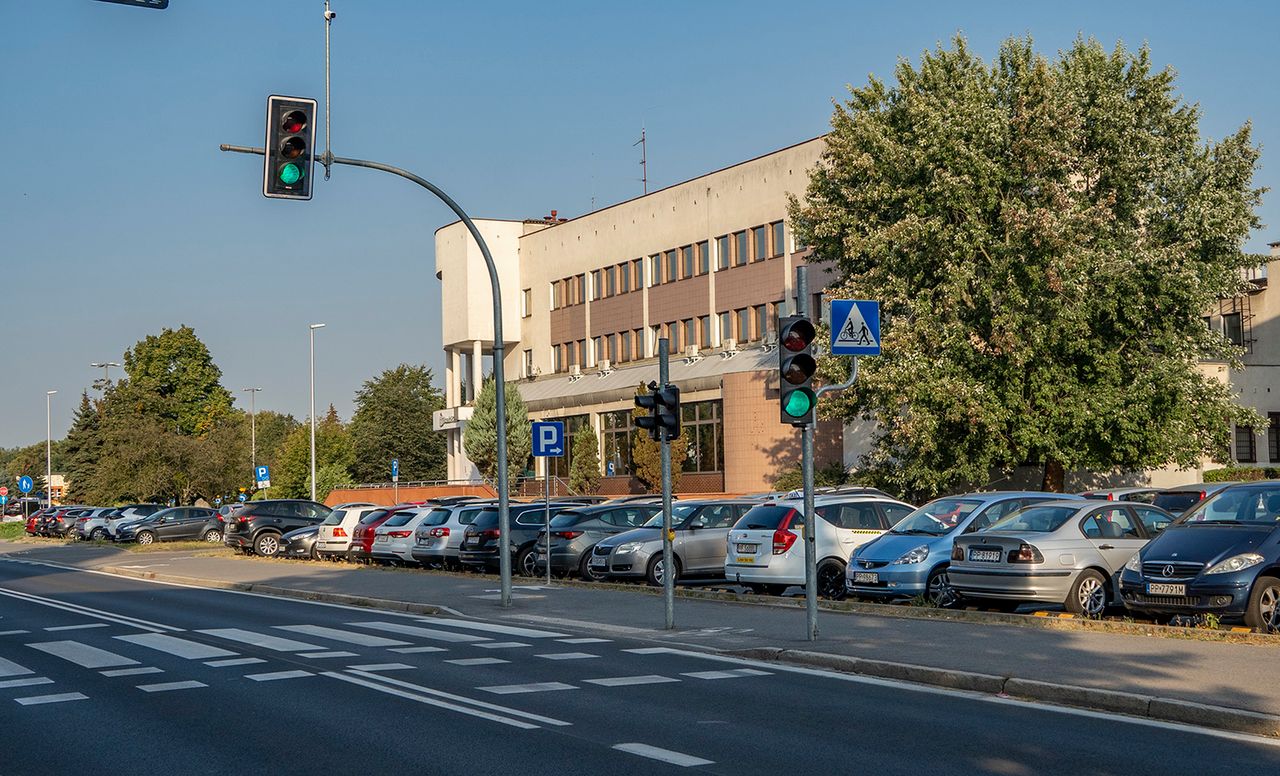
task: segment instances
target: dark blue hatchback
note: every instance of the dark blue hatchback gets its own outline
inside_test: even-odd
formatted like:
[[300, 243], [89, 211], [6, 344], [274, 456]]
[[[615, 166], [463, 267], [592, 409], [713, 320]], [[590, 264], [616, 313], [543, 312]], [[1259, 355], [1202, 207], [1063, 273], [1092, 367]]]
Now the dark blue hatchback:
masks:
[[1280, 480], [1233, 485], [1210, 496], [1188, 510], [1128, 562], [1120, 576], [1121, 595], [1128, 609], [1151, 615], [1189, 615], [1209, 613], [1227, 617], [1242, 617], [1247, 625], [1263, 632], [1280, 632]]

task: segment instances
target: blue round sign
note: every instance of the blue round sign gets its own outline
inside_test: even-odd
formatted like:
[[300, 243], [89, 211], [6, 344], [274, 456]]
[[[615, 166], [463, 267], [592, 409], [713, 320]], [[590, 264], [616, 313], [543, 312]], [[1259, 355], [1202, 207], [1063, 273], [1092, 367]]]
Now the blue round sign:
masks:
[[238, 498], [240, 502], [244, 502], [248, 499], [245, 493], [241, 493]]
[[31, 477], [24, 475], [18, 480], [18, 487], [21, 492], [25, 494], [30, 493], [33, 489], [34, 483]]

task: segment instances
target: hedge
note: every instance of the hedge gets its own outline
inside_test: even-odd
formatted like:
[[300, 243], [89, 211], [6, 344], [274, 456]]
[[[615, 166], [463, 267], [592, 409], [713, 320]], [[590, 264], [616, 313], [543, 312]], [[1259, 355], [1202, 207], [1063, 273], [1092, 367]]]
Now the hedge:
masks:
[[1273, 479], [1280, 479], [1280, 468], [1270, 467], [1235, 466], [1204, 471], [1204, 482], [1255, 481]]

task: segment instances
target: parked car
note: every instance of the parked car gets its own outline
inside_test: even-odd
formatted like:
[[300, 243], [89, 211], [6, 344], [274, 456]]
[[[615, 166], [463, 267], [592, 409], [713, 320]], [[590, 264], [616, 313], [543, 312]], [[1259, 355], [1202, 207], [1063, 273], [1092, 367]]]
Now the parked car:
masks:
[[30, 536], [34, 536], [38, 534], [39, 528], [45, 513], [48, 508], [43, 508], [34, 512], [28, 516], [24, 528], [24, 532]]
[[[800, 540], [806, 523], [802, 499], [786, 499], [758, 504], [741, 517], [730, 531], [724, 559], [724, 573], [727, 580], [748, 586], [755, 592], [781, 595], [789, 586], [805, 584], [804, 546]], [[844, 598], [847, 560], [858, 546], [880, 535], [914, 510], [912, 505], [884, 496], [869, 494], [815, 496], [814, 510], [820, 519], [816, 521], [817, 581], [818, 594], [826, 598]]]
[[893, 526], [888, 532], [861, 545], [854, 550], [846, 571], [846, 589], [848, 593], [866, 598], [893, 600], [924, 595], [933, 605], [950, 606], [959, 602], [948, 576], [953, 544], [957, 537], [981, 530], [1008, 514], [1027, 505], [1063, 498], [1060, 493], [1001, 491], [972, 493], [936, 499], [914, 511]]
[[493, 502], [473, 500], [439, 505], [420, 523], [415, 533], [415, 543], [410, 556], [418, 563], [429, 566], [456, 567], [460, 565], [459, 556], [465, 530], [484, 509], [491, 506]]
[[328, 516], [330, 509], [321, 504], [306, 500], [264, 500], [247, 503], [245, 508], [231, 514], [225, 519], [223, 531], [223, 543], [239, 553], [254, 553], [268, 556], [276, 554], [280, 546], [280, 539], [283, 534], [294, 529], [318, 524]]
[[139, 545], [147, 545], [160, 541], [190, 540], [203, 538], [205, 532], [216, 519], [214, 510], [201, 507], [171, 507], [120, 527], [114, 539], [119, 542], [137, 541]]
[[320, 526], [316, 525], [301, 528], [285, 533], [280, 540], [280, 547], [275, 554], [279, 557], [317, 559], [316, 546]]
[[[459, 563], [467, 569], [496, 571], [500, 567], [498, 506], [489, 503], [474, 519], [471, 525], [464, 530], [463, 541], [459, 548]], [[510, 548], [516, 573], [530, 576], [534, 573], [536, 560], [534, 543], [544, 525], [544, 503], [512, 503], [509, 507]], [[564, 510], [573, 507], [588, 508], [581, 505], [562, 502], [550, 502], [553, 531], [555, 518]]]
[[361, 518], [379, 508], [373, 504], [354, 503], [336, 505], [320, 525], [315, 545], [317, 557], [326, 558], [346, 557], [351, 545], [354, 531]]
[[417, 510], [417, 505], [403, 504], [393, 507], [387, 507], [368, 512], [358, 521], [352, 534], [352, 541], [347, 553], [347, 560], [366, 563], [372, 562], [372, 545], [375, 540], [375, 529], [397, 513], [408, 510]]
[[[680, 502], [672, 506], [672, 526], [675, 535], [672, 545], [675, 577], [715, 574], [720, 576], [724, 569], [724, 550], [728, 533], [738, 519], [757, 503], [749, 500], [704, 500]], [[604, 538], [593, 547], [589, 562], [589, 570], [597, 575], [610, 578], [644, 578], [652, 585], [663, 585], [665, 573], [662, 536], [663, 516], [660, 509], [641, 527]]]
[[1065, 500], [1034, 504], [1007, 515], [984, 530], [955, 540], [949, 574], [952, 587], [965, 599], [992, 601], [1011, 609], [1026, 601], [1062, 605], [1071, 613], [1093, 617], [1100, 616], [1110, 604], [1121, 602], [1116, 578], [1121, 569], [1147, 542], [1171, 523], [1174, 516], [1157, 506], [1136, 503]]
[[1101, 489], [1082, 492], [1078, 495], [1088, 499], [1116, 501], [1129, 501], [1150, 504], [1161, 490], [1151, 487], [1117, 487], [1119, 488]]
[[114, 539], [119, 527], [129, 523], [151, 515], [167, 507], [159, 504], [141, 503], [139, 504], [130, 504], [119, 507], [116, 513], [107, 518], [105, 526], [107, 537]]
[[[645, 526], [653, 516], [661, 514], [662, 504], [652, 502], [632, 502], [624, 504], [607, 504], [591, 506], [574, 506], [555, 515], [550, 522], [550, 570], [556, 574], [576, 574], [586, 581], [602, 581], [605, 577], [605, 566], [591, 564], [593, 549], [601, 540]], [[546, 570], [548, 561], [546, 530], [541, 528], [537, 533], [533, 550], [533, 575]], [[522, 566], [521, 574], [527, 570]]]
[[407, 509], [392, 516], [374, 529], [374, 540], [371, 546], [371, 556], [374, 560], [395, 565], [404, 564], [417, 565], [412, 555], [415, 542], [415, 531], [425, 518], [433, 512], [432, 506], [421, 506], [413, 509]]
[[84, 540], [105, 538], [105, 527], [109, 517], [117, 513], [120, 508], [113, 507], [93, 508], [89, 514], [77, 518], [75, 525], [75, 532], [78, 537]]
[[1169, 488], [1160, 491], [1156, 494], [1151, 503], [1166, 510], [1175, 515], [1179, 515], [1209, 496], [1231, 485], [1239, 484], [1234, 482], [1222, 482], [1220, 483], [1197, 483]]
[[65, 505], [60, 507], [54, 512], [46, 516], [45, 523], [45, 536], [68, 538], [76, 538], [74, 533], [76, 520], [80, 517], [88, 514], [93, 508], [80, 505]]
[[1280, 480], [1236, 484], [1220, 490], [1183, 515], [1126, 564], [1120, 578], [1120, 590], [1127, 608], [1148, 615], [1196, 615], [1210, 613], [1229, 618], [1243, 618], [1247, 625], [1263, 632], [1280, 633]]

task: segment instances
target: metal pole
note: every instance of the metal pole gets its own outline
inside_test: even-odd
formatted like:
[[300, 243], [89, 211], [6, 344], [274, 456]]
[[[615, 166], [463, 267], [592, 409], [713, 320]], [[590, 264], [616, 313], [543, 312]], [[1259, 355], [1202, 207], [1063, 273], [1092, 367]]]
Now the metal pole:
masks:
[[[362, 167], [387, 172], [409, 180], [428, 190], [448, 206], [465, 226], [479, 247], [489, 275], [493, 300], [494, 338], [492, 349], [494, 376], [498, 389], [495, 404], [497, 423], [496, 453], [498, 465], [501, 595], [501, 604], [504, 609], [511, 606], [511, 567], [509, 525], [509, 503], [507, 459], [507, 427], [506, 418], [504, 354], [505, 348], [502, 329], [502, 307], [500, 283], [497, 268], [487, 244], [472, 220], [460, 206], [443, 190], [423, 178], [401, 168], [366, 160], [330, 156], [329, 161], [334, 164]], [[263, 149], [221, 144], [222, 151], [263, 155]]]
[[550, 508], [551, 469], [550, 462], [550, 458], [544, 458], [545, 481], [544, 502], [544, 526], [546, 541], [546, 563], [547, 585], [550, 586], [552, 581], [552, 575], [550, 562], [551, 554]]
[[51, 396], [58, 392], [54, 390], [46, 392], [46, 409], [47, 427], [46, 450], [46, 496], [47, 506], [52, 507], [51, 464]]
[[316, 423], [315, 402], [314, 331], [325, 326], [325, 323], [309, 325], [310, 335], [310, 478], [311, 482], [310, 489], [310, 497], [312, 501], [316, 501]]
[[331, 23], [336, 14], [330, 10], [330, 0], [325, 0], [325, 105], [325, 151], [322, 157], [321, 161], [325, 168], [325, 179], [329, 180], [330, 176], [332, 160], [331, 143], [331, 111], [330, 78], [330, 33]]
[[[663, 526], [662, 532], [663, 550], [663, 577], [665, 624], [666, 629], [674, 629], [674, 564], [672, 542], [672, 483], [670, 441], [667, 436], [665, 429], [659, 429], [661, 454], [662, 500]], [[669, 378], [669, 339], [660, 337], [658, 344], [659, 368], [659, 390], [665, 389]]]
[[[817, 616], [816, 561], [816, 540], [818, 516], [814, 513], [814, 473], [813, 469], [814, 443], [812, 426], [807, 425], [802, 428], [802, 462], [804, 537], [806, 620], [807, 640], [814, 641], [818, 635]], [[797, 315], [809, 315], [807, 268], [802, 266], [796, 269]]]

